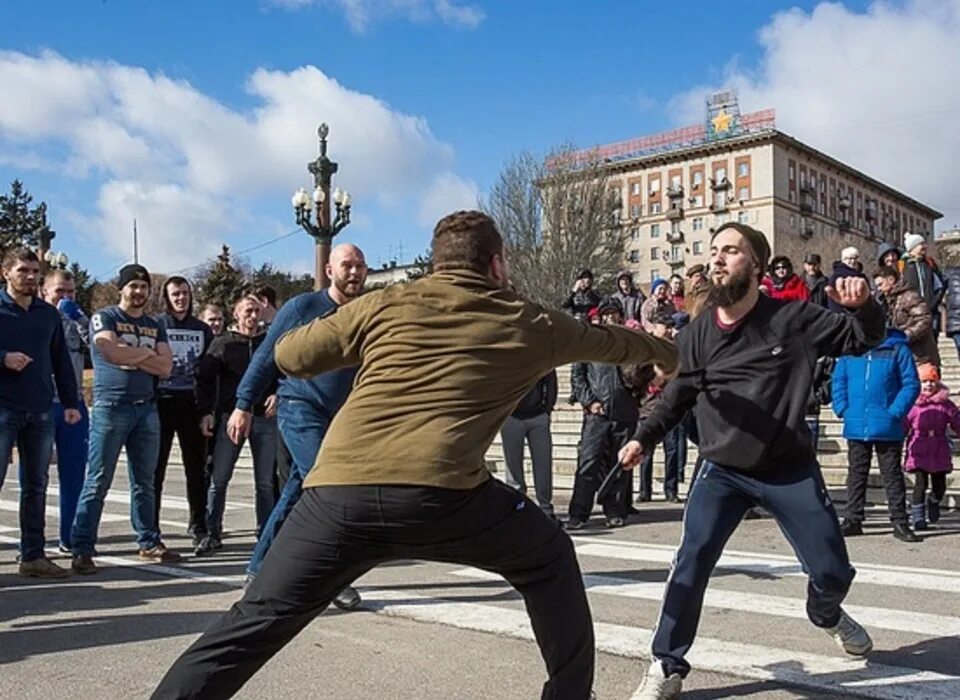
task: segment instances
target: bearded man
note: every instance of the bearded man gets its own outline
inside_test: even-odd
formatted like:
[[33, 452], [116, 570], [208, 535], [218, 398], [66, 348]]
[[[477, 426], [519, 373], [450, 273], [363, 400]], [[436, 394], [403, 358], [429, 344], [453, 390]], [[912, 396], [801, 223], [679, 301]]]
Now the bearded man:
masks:
[[813, 624], [825, 630], [846, 653], [862, 656], [873, 647], [869, 634], [840, 608], [854, 576], [836, 514], [823, 481], [805, 417], [817, 357], [861, 354], [884, 339], [884, 317], [863, 278], [840, 278], [827, 291], [828, 297], [846, 311], [835, 314], [815, 305], [790, 303], [759, 294], [759, 284], [771, 253], [764, 234], [748, 226], [732, 222], [717, 229], [711, 241], [711, 274], [713, 283], [707, 308], [677, 337], [681, 358], [678, 377], [668, 384], [661, 401], [619, 453], [624, 466], [633, 467], [695, 406], [704, 466], [692, 485], [684, 515], [683, 535], [664, 594], [660, 618], [653, 635], [651, 668], [632, 700], [677, 698], [690, 667], [685, 658], [694, 641], [709, 577], [728, 540], [748, 510], [758, 505], [771, 513], [785, 533], [809, 577], [807, 613]]

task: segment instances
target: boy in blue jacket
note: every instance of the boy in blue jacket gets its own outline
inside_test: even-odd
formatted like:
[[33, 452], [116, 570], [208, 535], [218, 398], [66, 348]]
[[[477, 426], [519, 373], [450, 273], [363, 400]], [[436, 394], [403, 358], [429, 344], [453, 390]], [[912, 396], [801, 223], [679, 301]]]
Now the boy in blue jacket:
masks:
[[867, 483], [873, 451], [876, 452], [887, 496], [894, 537], [904, 542], [918, 542], [922, 540], [908, 527], [905, 482], [902, 470], [902, 453], [906, 430], [905, 418], [919, 393], [920, 385], [914, 360], [904, 333], [891, 327], [880, 345], [860, 356], [844, 356], [837, 361], [832, 380], [833, 410], [843, 421], [843, 436], [847, 440], [849, 457], [846, 516], [841, 524], [841, 532], [846, 537], [862, 534]]

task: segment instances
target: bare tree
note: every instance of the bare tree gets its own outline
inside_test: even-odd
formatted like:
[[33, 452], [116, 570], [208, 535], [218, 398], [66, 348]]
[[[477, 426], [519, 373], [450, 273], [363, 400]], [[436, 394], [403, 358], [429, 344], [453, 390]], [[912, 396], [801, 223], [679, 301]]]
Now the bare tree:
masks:
[[565, 299], [576, 274], [582, 268], [591, 268], [599, 279], [604, 275], [613, 276], [623, 261], [623, 243], [619, 223], [621, 196], [619, 186], [612, 189], [608, 171], [594, 155], [562, 146], [545, 159], [540, 159], [526, 151], [506, 162], [482, 207], [495, 219], [507, 246], [512, 278], [518, 290], [528, 298], [546, 306], [556, 307]]

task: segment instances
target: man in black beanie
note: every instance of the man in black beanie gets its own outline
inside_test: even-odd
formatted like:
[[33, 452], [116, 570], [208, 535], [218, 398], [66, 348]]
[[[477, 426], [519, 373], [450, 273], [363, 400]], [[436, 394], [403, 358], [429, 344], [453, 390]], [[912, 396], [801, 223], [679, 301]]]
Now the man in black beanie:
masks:
[[717, 229], [710, 244], [712, 288], [707, 306], [676, 339], [681, 355], [678, 377], [668, 384], [660, 402], [618, 454], [625, 467], [635, 466], [695, 406], [704, 465], [690, 490], [681, 541], [665, 590], [661, 612], [652, 640], [652, 663], [644, 681], [631, 700], [662, 700], [679, 697], [683, 678], [691, 670], [685, 657], [694, 641], [709, 577], [727, 542], [750, 507], [761, 506], [771, 513], [790, 541], [809, 578], [807, 612], [812, 624], [822, 628], [849, 654], [864, 655], [873, 647], [870, 636], [840, 608], [854, 576], [837, 518], [820, 473], [805, 416], [817, 357], [863, 353], [883, 340], [886, 322], [866, 283], [860, 278], [840, 279], [826, 294], [846, 311], [834, 314], [818, 306], [774, 300], [759, 293], [759, 283], [771, 251], [762, 233], [746, 225], [731, 222]]
[[156, 403], [156, 381], [171, 374], [172, 357], [163, 327], [143, 311], [149, 299], [151, 281], [148, 271], [141, 265], [128, 265], [120, 270], [118, 285], [121, 297], [119, 305], [101, 309], [91, 317], [91, 353], [94, 372], [93, 403], [89, 444], [88, 469], [71, 532], [72, 570], [79, 574], [95, 574], [97, 569], [93, 559], [104, 501], [111, 485], [121, 450], [125, 447], [130, 481], [131, 519], [137, 538], [140, 561], [169, 562], [179, 560], [179, 555], [166, 549], [161, 541], [154, 505], [154, 475], [160, 443], [160, 426]]

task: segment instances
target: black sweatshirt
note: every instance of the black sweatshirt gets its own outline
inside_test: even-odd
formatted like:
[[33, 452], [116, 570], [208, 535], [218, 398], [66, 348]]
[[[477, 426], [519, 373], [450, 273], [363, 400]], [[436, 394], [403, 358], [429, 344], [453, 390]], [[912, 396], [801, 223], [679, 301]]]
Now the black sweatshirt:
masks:
[[702, 313], [676, 337], [681, 356], [679, 376], [668, 384], [662, 399], [648, 419], [640, 423], [634, 437], [648, 454], [694, 405], [700, 434], [700, 452], [706, 460], [744, 472], [782, 472], [816, 459], [805, 417], [817, 357], [861, 354], [880, 343], [885, 335], [885, 320], [881, 309], [872, 299], [856, 312], [832, 312], [808, 303], [774, 300], [761, 295], [755, 307], [731, 329], [721, 329], [714, 308]]
[[[236, 394], [238, 386], [255, 352], [267, 335], [262, 332], [255, 336], [248, 336], [229, 329], [227, 332], [213, 340], [208, 351], [199, 361], [197, 371], [195, 395], [198, 410], [201, 416], [208, 415], [218, 416], [232, 411], [236, 405]], [[251, 408], [254, 415], [260, 416], [265, 414], [265, 399], [277, 392], [277, 382], [275, 378], [261, 399]]]

